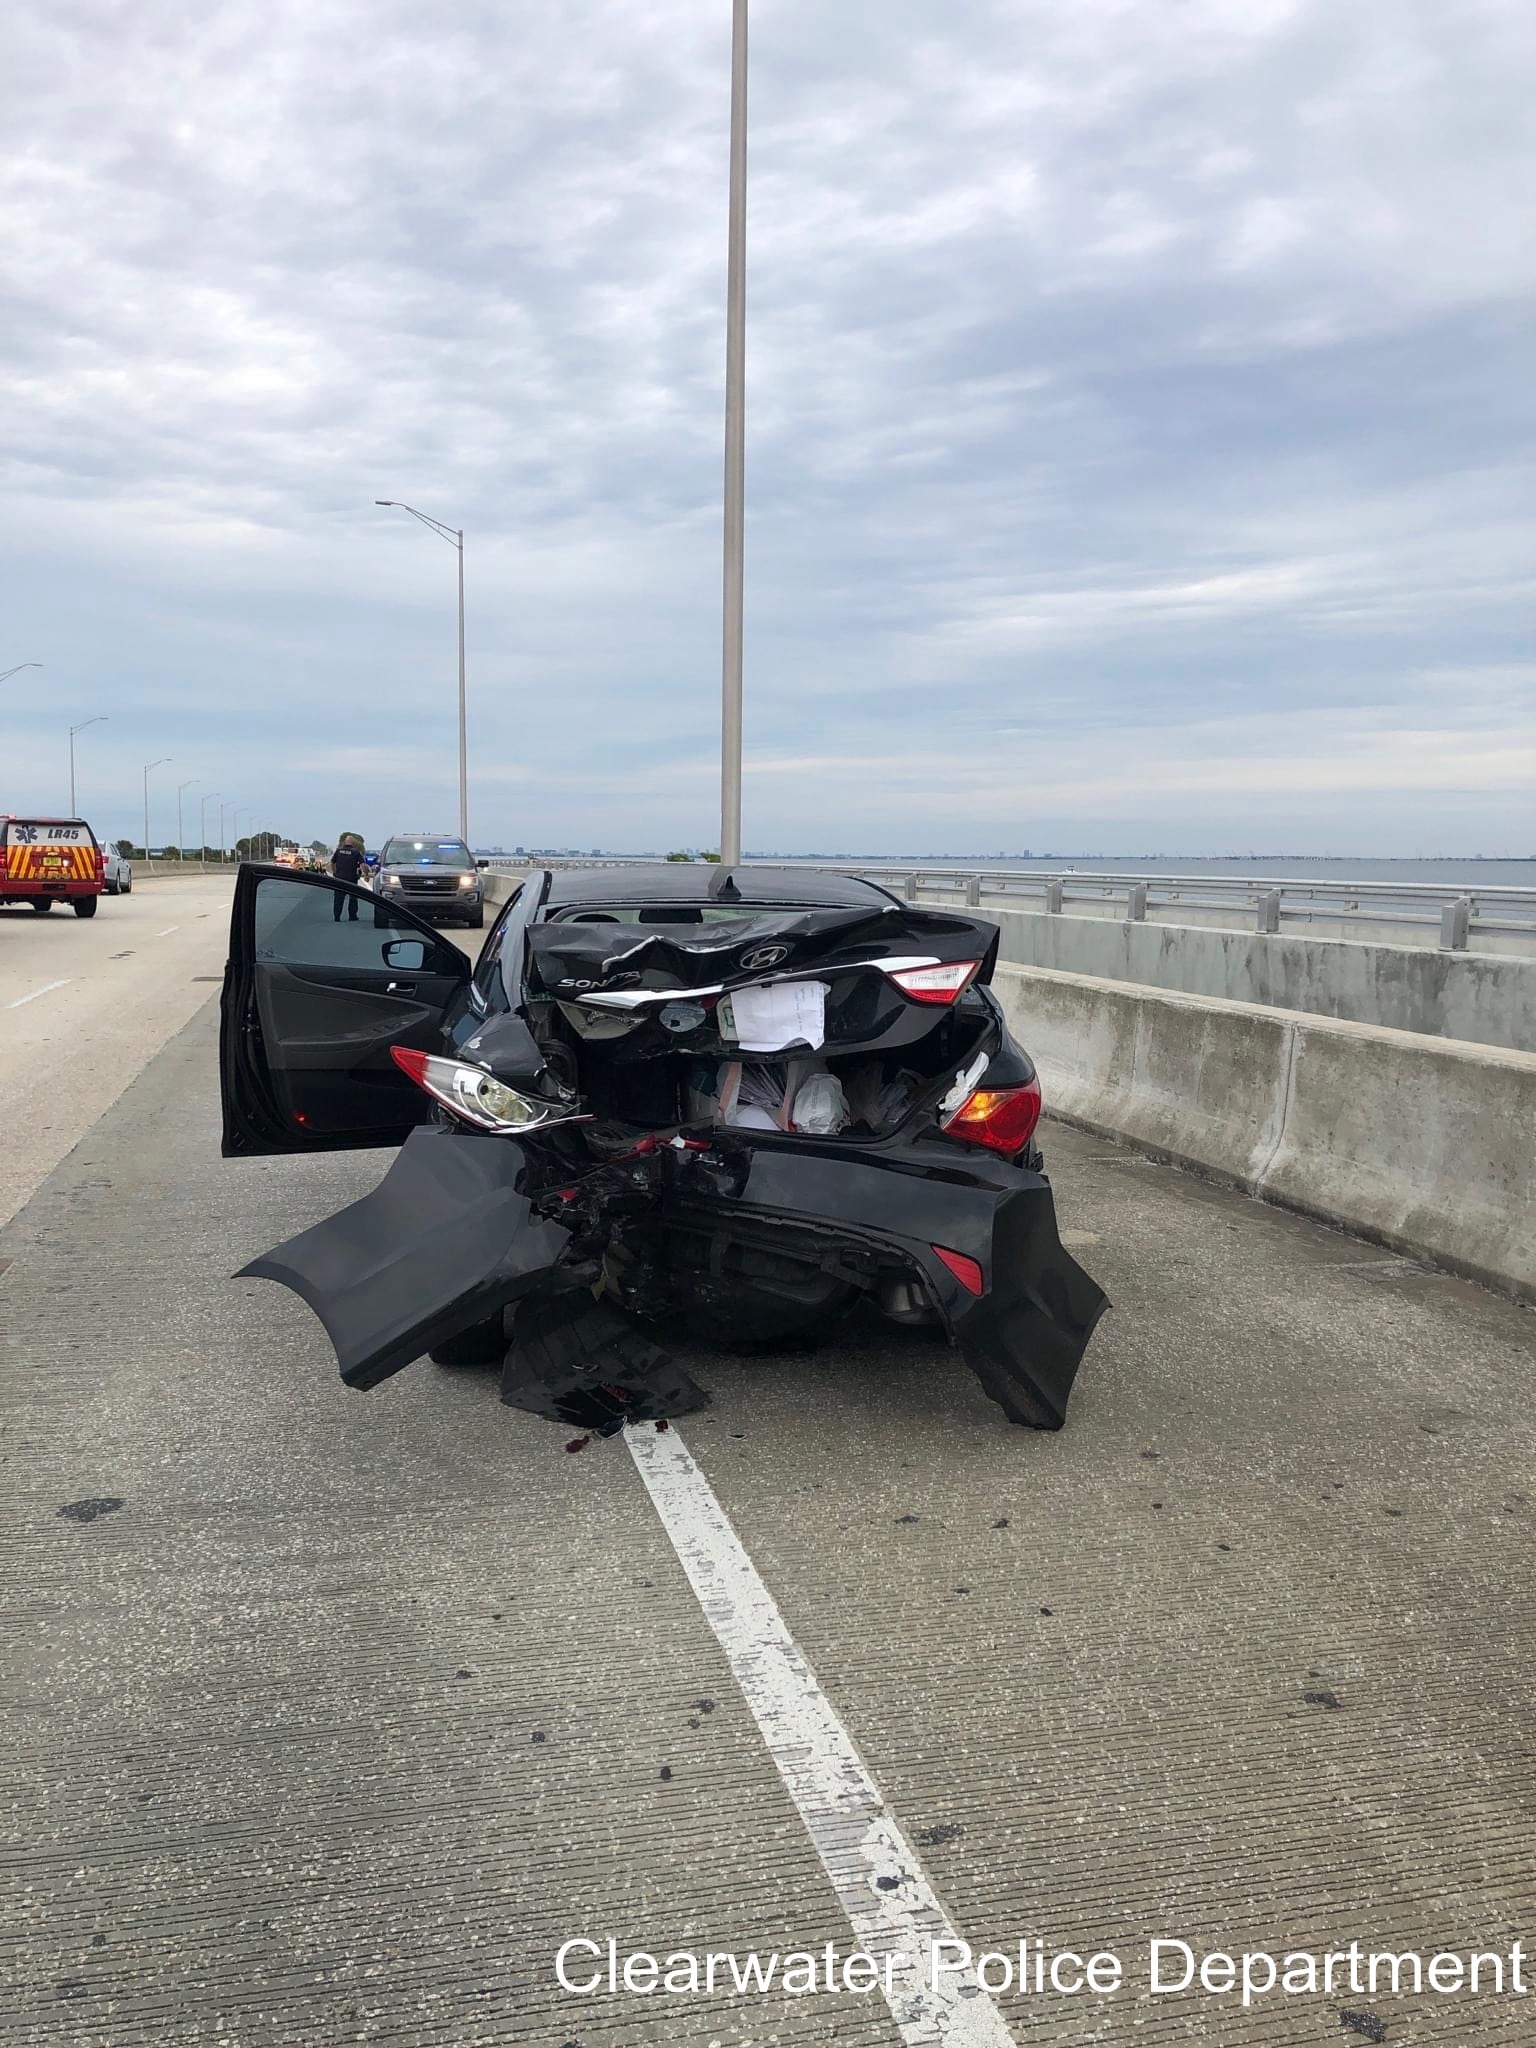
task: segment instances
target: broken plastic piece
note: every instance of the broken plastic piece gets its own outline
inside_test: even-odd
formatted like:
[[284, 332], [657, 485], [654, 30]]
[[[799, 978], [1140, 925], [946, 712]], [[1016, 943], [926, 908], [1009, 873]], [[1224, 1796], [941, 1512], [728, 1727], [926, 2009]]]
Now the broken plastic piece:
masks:
[[653, 1421], [707, 1407], [709, 1396], [622, 1312], [580, 1289], [530, 1296], [516, 1309], [501, 1384], [501, 1401], [602, 1437], [617, 1433], [627, 1422]]

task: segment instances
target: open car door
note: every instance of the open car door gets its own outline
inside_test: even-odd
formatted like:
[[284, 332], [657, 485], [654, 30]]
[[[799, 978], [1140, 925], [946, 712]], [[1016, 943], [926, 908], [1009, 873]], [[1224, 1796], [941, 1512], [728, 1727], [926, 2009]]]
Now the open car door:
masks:
[[432, 1114], [432, 1101], [389, 1056], [395, 1046], [438, 1051], [449, 1015], [462, 1005], [472, 966], [463, 952], [414, 914], [361, 887], [274, 866], [245, 865], [236, 878], [229, 953], [221, 1001], [220, 1072], [225, 1157], [399, 1144]]

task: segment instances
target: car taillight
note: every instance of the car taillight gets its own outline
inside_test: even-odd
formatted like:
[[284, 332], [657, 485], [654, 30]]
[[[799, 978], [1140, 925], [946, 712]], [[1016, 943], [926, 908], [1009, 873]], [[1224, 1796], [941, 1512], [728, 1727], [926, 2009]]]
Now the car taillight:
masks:
[[912, 999], [931, 1004], [948, 1005], [956, 1000], [977, 972], [981, 963], [976, 960], [886, 971], [890, 980]]
[[1042, 1101], [1038, 1078], [1019, 1087], [975, 1090], [942, 1127], [950, 1135], [1010, 1156], [1024, 1149], [1033, 1135], [1041, 1113]]
[[391, 1046], [392, 1061], [419, 1086], [462, 1121], [483, 1130], [508, 1136], [562, 1122], [591, 1120], [564, 1114], [553, 1104], [524, 1096], [476, 1066], [406, 1047]]
[[983, 1269], [977, 1261], [965, 1255], [939, 1245], [933, 1245], [932, 1249], [938, 1258], [966, 1290], [973, 1295], [980, 1296], [984, 1288], [984, 1278]]

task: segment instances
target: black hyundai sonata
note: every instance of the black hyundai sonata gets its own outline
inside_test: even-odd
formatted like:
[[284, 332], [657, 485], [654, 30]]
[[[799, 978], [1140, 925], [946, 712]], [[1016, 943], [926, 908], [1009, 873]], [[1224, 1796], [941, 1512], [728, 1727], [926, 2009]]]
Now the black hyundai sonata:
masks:
[[243, 1269], [295, 1289], [324, 1322], [348, 1385], [370, 1388], [418, 1357], [501, 1363], [504, 1400], [598, 1431], [687, 1411], [708, 1399], [655, 1341], [680, 1322], [708, 1341], [750, 1349], [825, 1330], [862, 1299], [899, 1323], [929, 1323], [948, 1335], [1013, 1422], [1057, 1429], [1104, 1295], [1062, 1247], [1036, 1136], [1040, 1086], [990, 987], [999, 933], [983, 920], [908, 904], [868, 882], [806, 870], [676, 864], [530, 874], [499, 916], [476, 963], [406, 908], [332, 879], [248, 864], [238, 876], [222, 1005], [221, 1076], [225, 1156], [399, 1145], [375, 1191]]

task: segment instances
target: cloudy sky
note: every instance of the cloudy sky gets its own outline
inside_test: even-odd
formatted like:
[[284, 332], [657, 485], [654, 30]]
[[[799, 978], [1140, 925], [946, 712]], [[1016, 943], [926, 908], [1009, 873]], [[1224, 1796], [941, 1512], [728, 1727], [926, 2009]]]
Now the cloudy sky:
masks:
[[[1536, 10], [1523, 0], [753, 0], [746, 842], [780, 850], [1536, 852], [1535, 360]], [[104, 833], [139, 832], [141, 764], [157, 757], [151, 839], [171, 835], [175, 782], [227, 797], [302, 837], [451, 821], [456, 810], [453, 550], [377, 497], [405, 498], [467, 532], [473, 834], [481, 844], [710, 845], [716, 825], [728, 0], [206, 0], [19, 0], [3, 28], [0, 663], [44, 662], [0, 688], [0, 810], [65, 802], [68, 723], [107, 713], [79, 742], [79, 805]]]

